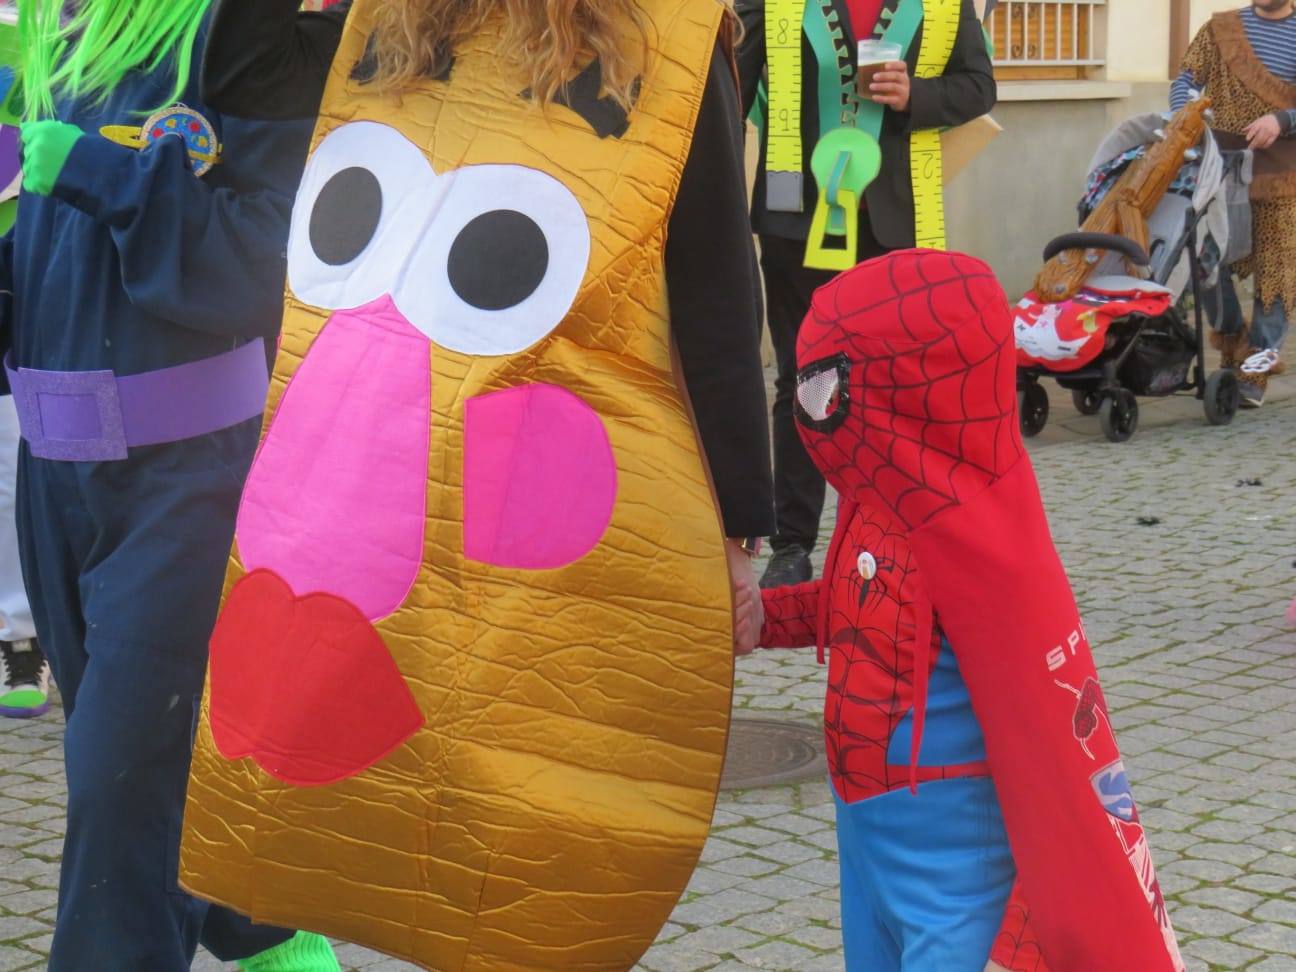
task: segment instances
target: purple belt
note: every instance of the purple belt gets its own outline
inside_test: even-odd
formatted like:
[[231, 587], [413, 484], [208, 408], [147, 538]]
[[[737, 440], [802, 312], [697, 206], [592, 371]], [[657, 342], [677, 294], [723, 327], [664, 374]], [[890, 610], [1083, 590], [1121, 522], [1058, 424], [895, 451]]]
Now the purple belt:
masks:
[[206, 435], [262, 415], [269, 384], [264, 340], [258, 339], [225, 353], [187, 364], [120, 378], [111, 371], [56, 372], [12, 367], [12, 352], [4, 364], [16, 404], [22, 435], [35, 457], [66, 461], [104, 461], [126, 459], [129, 447], [166, 443]]

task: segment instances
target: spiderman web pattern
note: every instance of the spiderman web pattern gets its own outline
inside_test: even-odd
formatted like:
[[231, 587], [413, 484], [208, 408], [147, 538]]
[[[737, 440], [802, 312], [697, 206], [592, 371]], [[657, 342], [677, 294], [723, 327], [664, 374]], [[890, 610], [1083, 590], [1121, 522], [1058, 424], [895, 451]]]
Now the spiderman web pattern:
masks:
[[1016, 897], [1019, 887], [1015, 887], [1013, 896], [1009, 901], [1000, 930], [996, 937], [991, 954], [992, 960], [1010, 972], [1048, 972], [1048, 967], [1043, 958], [1040, 944], [1029, 922], [1029, 909]]
[[802, 366], [844, 351], [852, 362], [851, 414], [843, 426], [828, 435], [802, 430], [809, 451], [834, 486], [868, 506], [882, 505], [911, 530], [981, 491], [1010, 469], [1024, 452], [1016, 419], [1015, 358], [1007, 302], [990, 269], [980, 262], [958, 254], [917, 251], [862, 266], [820, 291], [802, 330], [798, 357]]

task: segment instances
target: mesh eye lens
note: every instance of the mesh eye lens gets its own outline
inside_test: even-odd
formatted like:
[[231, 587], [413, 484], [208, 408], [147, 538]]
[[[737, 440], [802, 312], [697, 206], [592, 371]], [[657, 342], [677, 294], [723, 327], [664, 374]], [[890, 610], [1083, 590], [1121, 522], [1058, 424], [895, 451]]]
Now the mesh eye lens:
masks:
[[797, 384], [797, 399], [803, 411], [815, 421], [823, 421], [834, 412], [839, 402], [840, 378], [835, 369], [808, 376]]
[[830, 431], [840, 425], [847, 415], [849, 402], [848, 384], [849, 376], [849, 360], [842, 354], [807, 365], [798, 375], [796, 394], [796, 415], [801, 424], [819, 431]]

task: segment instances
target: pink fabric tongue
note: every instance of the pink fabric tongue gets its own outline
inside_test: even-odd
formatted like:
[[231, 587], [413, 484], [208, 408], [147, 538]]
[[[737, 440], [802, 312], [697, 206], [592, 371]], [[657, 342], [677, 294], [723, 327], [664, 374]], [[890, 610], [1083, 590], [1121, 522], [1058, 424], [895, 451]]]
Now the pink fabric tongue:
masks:
[[271, 568], [299, 596], [323, 591], [353, 603], [369, 621], [388, 616], [404, 601], [420, 570], [424, 540], [430, 425], [430, 341], [410, 325], [387, 296], [365, 306], [335, 313], [316, 339], [288, 387], [251, 470], [239, 512], [237, 542], [246, 569]]
[[469, 399], [465, 409], [464, 546], [466, 558], [496, 566], [539, 570], [562, 567], [583, 557], [599, 542], [610, 521], [617, 487], [615, 461], [604, 425], [596, 412], [579, 397], [555, 385], [534, 384]]

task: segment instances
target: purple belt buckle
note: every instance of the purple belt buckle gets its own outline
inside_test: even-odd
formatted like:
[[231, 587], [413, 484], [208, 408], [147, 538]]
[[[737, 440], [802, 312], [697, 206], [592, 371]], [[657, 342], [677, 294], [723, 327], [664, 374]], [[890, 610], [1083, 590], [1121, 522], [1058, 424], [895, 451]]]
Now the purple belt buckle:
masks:
[[23, 435], [28, 441], [31, 454], [39, 458], [66, 461], [107, 461], [127, 458], [128, 450], [116, 380], [113, 371], [59, 372], [22, 369], [18, 373], [8, 370]]
[[269, 383], [264, 340], [258, 339], [216, 356], [186, 364], [118, 378], [112, 371], [59, 372], [12, 368], [11, 355], [4, 363], [17, 409], [21, 431], [33, 456], [56, 461], [113, 461], [127, 458], [129, 447], [169, 443], [215, 432], [262, 415]]

